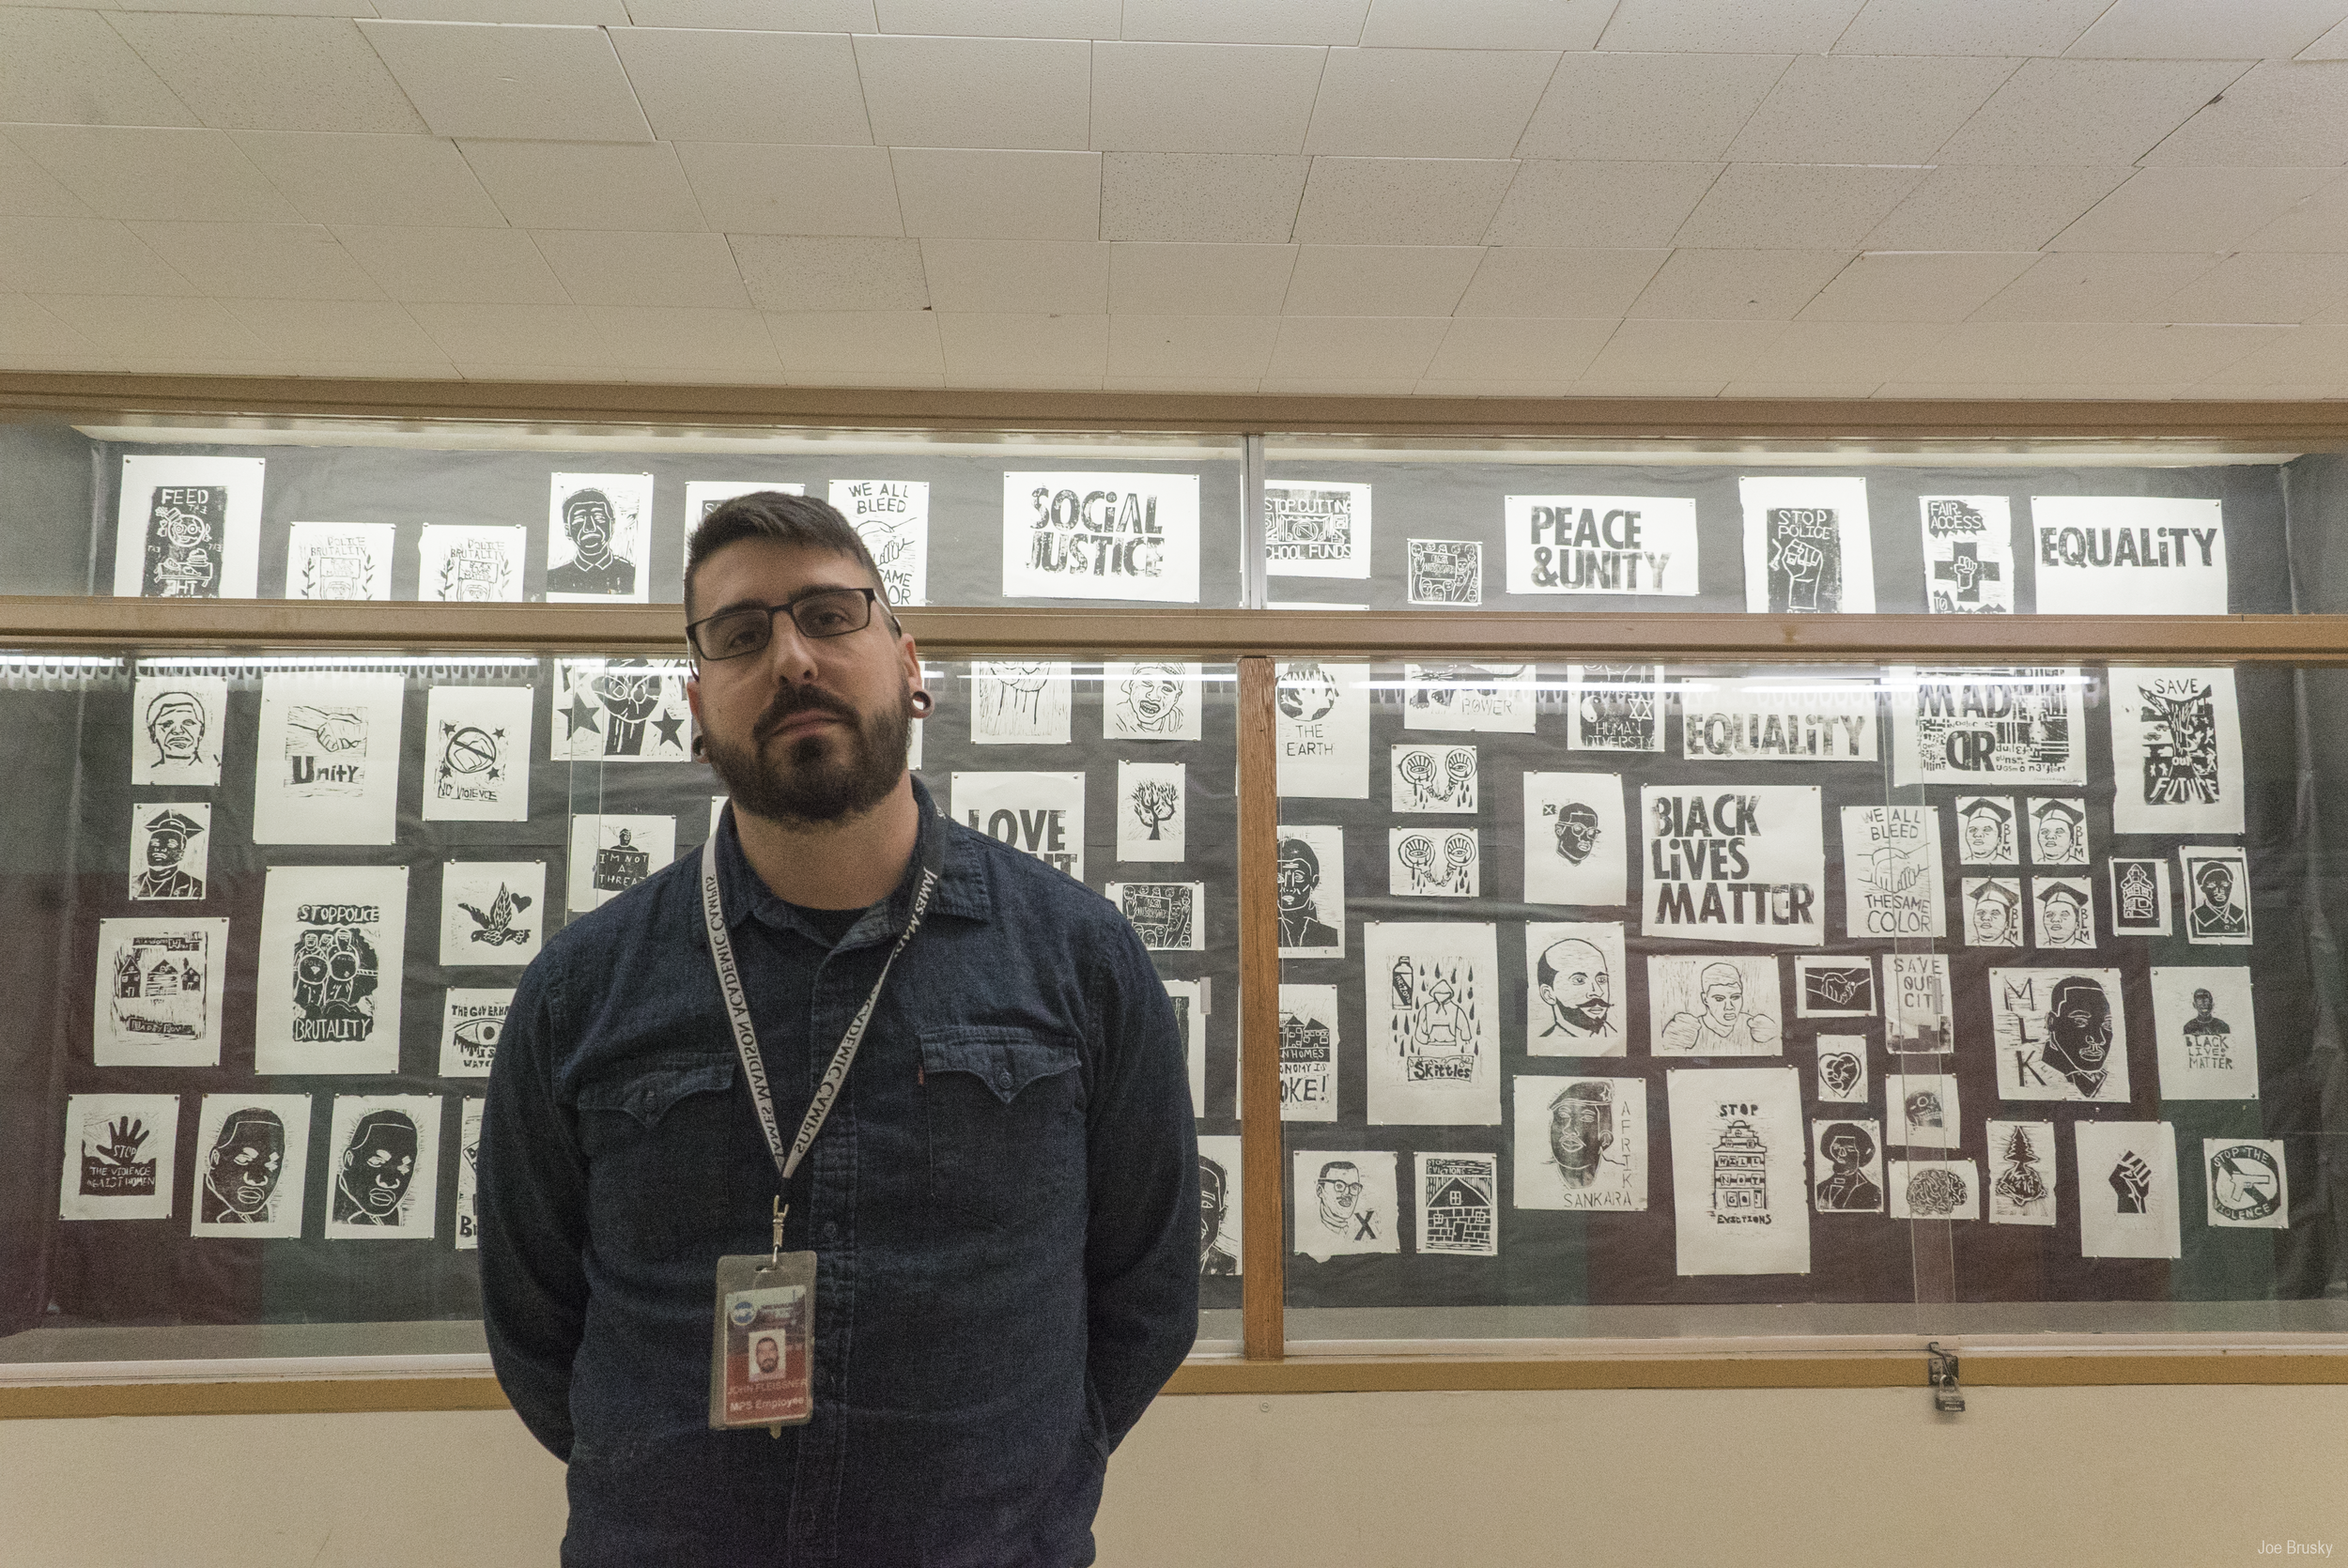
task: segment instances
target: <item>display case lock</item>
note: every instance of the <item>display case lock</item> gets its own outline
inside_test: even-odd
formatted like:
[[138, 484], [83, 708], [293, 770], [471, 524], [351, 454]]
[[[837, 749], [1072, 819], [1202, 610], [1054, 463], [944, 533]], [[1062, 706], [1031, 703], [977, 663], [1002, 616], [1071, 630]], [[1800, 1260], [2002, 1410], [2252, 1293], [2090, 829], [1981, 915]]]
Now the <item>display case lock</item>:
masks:
[[1954, 1353], [1942, 1350], [1936, 1341], [1927, 1344], [1927, 1374], [1936, 1410], [1941, 1413], [1962, 1413], [1967, 1407], [1959, 1383], [1959, 1359]]

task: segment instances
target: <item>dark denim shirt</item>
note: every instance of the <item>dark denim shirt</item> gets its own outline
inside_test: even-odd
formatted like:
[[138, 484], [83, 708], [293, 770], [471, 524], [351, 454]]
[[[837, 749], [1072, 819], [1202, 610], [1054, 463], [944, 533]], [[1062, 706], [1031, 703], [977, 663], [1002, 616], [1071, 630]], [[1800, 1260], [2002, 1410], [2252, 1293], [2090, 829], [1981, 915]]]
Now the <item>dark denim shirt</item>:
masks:
[[[795, 1178], [784, 1246], [819, 1254], [812, 1422], [795, 1428], [710, 1432], [706, 1419], [717, 1257], [767, 1251], [777, 1176], [739, 1071], [703, 926], [694, 854], [554, 936], [520, 980], [491, 1075], [480, 1156], [481, 1264], [488, 1340], [501, 1383], [532, 1433], [569, 1465], [565, 1564], [1085, 1564], [1094, 1559], [1090, 1533], [1106, 1458], [1192, 1345], [1197, 1327], [1197, 1166], [1182, 1049], [1170, 1002], [1139, 939], [1109, 902], [1036, 860], [939, 816], [917, 780], [922, 835], [947, 835], [943, 878], [922, 928], [892, 971], [842, 1096]], [[908, 917], [918, 852], [898, 892], [862, 915], [834, 949], [764, 884], [742, 857], [729, 809], [720, 827], [719, 885], [787, 1144], [824, 1067]]]

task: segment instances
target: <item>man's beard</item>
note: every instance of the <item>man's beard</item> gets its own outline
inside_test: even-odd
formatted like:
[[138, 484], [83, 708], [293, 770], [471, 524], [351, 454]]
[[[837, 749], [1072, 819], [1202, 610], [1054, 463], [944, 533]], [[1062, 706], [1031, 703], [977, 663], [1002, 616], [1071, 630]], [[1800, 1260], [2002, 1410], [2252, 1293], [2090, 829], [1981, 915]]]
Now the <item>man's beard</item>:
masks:
[[[807, 686], [784, 685], [753, 727], [751, 746], [739, 748], [704, 730], [706, 757], [740, 810], [789, 828], [831, 823], [871, 809], [889, 794], [904, 773], [912, 718], [910, 691], [901, 692], [896, 705], [862, 718], [842, 700]], [[842, 720], [848, 730], [844, 739], [813, 732], [791, 741], [780, 759], [769, 759], [764, 744], [779, 726], [806, 712], [823, 712]]]
[[1611, 1007], [1610, 1003], [1602, 998], [1592, 997], [1577, 1007], [1561, 1005], [1558, 1008], [1559, 1016], [1566, 1024], [1586, 1034], [1595, 1035], [1603, 1032]]

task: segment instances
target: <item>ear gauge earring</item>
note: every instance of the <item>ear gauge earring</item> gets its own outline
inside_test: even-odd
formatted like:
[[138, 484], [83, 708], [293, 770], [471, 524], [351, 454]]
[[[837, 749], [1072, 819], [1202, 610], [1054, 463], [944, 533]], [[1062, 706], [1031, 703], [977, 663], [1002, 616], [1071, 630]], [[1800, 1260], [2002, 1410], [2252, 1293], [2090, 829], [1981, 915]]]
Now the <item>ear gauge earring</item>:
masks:
[[696, 731], [691, 740], [691, 756], [696, 761], [706, 761], [706, 738], [703, 733]]
[[911, 694], [910, 701], [916, 717], [926, 717], [935, 708], [935, 699], [925, 690], [917, 690]]

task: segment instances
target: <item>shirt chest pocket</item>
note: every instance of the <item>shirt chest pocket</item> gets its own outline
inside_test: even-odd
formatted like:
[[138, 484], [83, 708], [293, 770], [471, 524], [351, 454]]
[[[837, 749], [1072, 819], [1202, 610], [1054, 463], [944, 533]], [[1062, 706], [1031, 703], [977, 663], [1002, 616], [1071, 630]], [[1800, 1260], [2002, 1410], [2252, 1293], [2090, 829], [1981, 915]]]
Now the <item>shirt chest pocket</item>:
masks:
[[931, 1192], [937, 1205], [985, 1227], [1017, 1227], [1037, 1222], [1082, 1200], [1084, 1190], [1085, 1124], [1079, 1053], [1073, 1041], [1016, 1026], [954, 1025], [923, 1030], [919, 1036]]
[[590, 1164], [590, 1195], [594, 1230], [599, 1245], [607, 1236], [635, 1258], [665, 1258], [722, 1250], [738, 1187], [765, 1168], [765, 1161], [746, 1175], [729, 1155], [749, 1113], [731, 1093], [736, 1068], [733, 1058], [687, 1052], [638, 1060], [580, 1084], [576, 1095], [580, 1142]]

